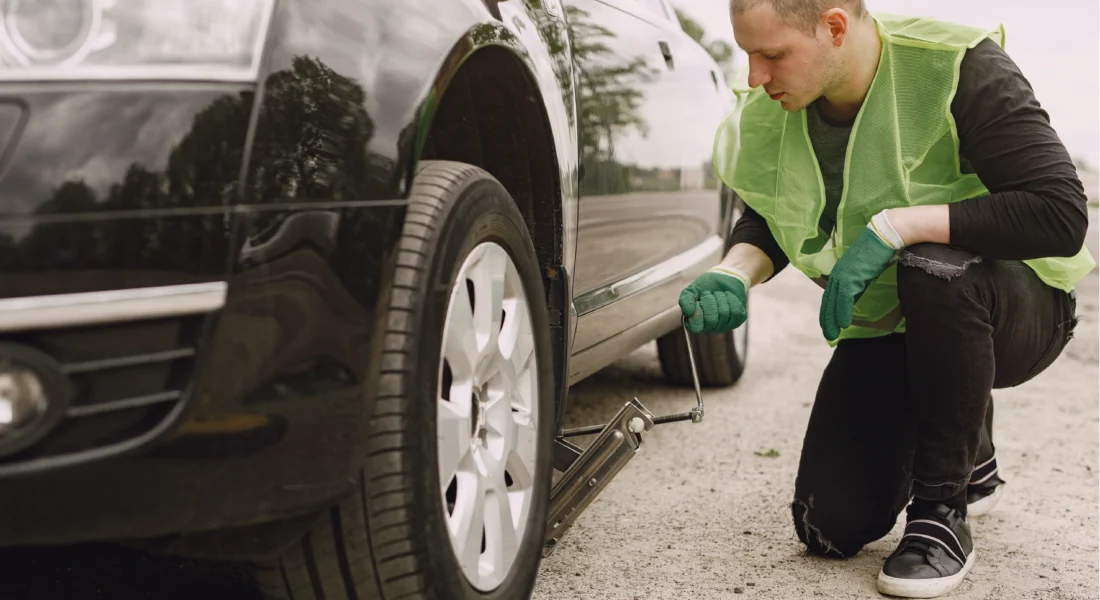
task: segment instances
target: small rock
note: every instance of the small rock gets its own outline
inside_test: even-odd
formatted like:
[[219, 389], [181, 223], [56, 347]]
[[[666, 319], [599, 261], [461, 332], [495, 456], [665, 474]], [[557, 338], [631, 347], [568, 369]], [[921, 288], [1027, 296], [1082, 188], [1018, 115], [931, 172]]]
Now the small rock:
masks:
[[672, 544], [668, 544], [667, 548], [670, 549], [672, 549]]
[[744, 593], [744, 589], [741, 587], [735, 587], [734, 589], [734, 593], [737, 594], [742, 594]]
[[576, 577], [580, 577], [582, 576], [580, 572], [576, 572], [575, 575]]
[[753, 582], [747, 582], [747, 584], [746, 585], [750, 587], [754, 587], [756, 584]]
[[743, 530], [743, 535], [752, 535], [752, 532], [748, 530], [744, 531]]

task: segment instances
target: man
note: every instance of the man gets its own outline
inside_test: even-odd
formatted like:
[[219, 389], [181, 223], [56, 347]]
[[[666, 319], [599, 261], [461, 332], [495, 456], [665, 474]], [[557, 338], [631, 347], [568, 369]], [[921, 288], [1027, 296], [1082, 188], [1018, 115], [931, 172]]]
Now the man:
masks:
[[792, 508], [796, 534], [812, 553], [846, 558], [889, 532], [906, 506], [906, 533], [877, 576], [880, 592], [903, 597], [937, 597], [957, 587], [975, 562], [974, 543], [968, 521], [968, 499], [984, 513], [1001, 489], [991, 439], [992, 389], [1019, 385], [1045, 370], [1061, 353], [1076, 325], [1074, 285], [1096, 265], [1082, 244], [1087, 228], [1086, 198], [1074, 166], [1024, 76], [1003, 50], [1003, 30], [986, 31], [934, 20], [869, 14], [862, 0], [732, 0], [731, 13], [736, 42], [749, 56], [748, 77], [740, 107], [718, 131], [715, 162], [719, 175], [749, 206], [735, 228], [727, 257], [681, 292], [680, 305], [692, 332], [727, 332], [746, 321], [746, 291], [791, 264], [823, 287], [818, 325], [834, 353], [822, 376], [805, 435]]

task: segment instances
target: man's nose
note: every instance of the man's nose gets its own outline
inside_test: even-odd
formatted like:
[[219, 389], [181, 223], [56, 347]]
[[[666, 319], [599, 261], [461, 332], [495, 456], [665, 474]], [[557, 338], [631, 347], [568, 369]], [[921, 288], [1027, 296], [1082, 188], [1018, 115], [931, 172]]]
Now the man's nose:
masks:
[[750, 58], [749, 67], [749, 73], [748, 83], [751, 89], [768, 83], [772, 80], [770, 73], [766, 67], [760, 64], [760, 59]]

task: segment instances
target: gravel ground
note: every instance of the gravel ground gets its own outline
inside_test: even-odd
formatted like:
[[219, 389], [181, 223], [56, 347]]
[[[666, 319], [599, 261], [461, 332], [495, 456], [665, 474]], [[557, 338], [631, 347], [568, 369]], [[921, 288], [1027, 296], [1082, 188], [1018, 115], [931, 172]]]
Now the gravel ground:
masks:
[[[731, 389], [706, 392], [707, 419], [699, 425], [675, 424], [657, 427], [645, 440], [645, 447], [579, 520], [553, 555], [544, 561], [534, 600], [564, 599], [767, 598], [874, 598], [877, 572], [900, 538], [903, 524], [850, 560], [840, 561], [806, 556], [793, 531], [789, 508], [802, 438], [818, 379], [831, 354], [817, 330], [815, 299], [821, 291], [790, 269], [766, 285], [753, 290], [750, 305], [750, 363], [744, 379]], [[1097, 272], [1092, 273], [1079, 289], [1080, 326], [1060, 360], [1039, 377], [1018, 388], [996, 391], [995, 441], [1008, 484], [1005, 496], [992, 513], [972, 520], [978, 561], [965, 582], [949, 597], [961, 599], [1080, 599], [1098, 597], [1098, 350]], [[692, 391], [663, 387], [653, 344], [581, 384], [572, 394], [579, 408], [571, 420], [580, 425], [606, 418], [634, 394], [657, 414], [671, 412], [694, 401]]]

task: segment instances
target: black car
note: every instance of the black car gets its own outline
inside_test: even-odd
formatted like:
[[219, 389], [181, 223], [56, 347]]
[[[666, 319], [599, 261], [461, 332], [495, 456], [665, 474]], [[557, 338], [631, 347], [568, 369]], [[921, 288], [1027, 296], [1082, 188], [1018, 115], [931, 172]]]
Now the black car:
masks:
[[732, 385], [744, 369], [747, 326], [727, 335], [684, 336], [676, 298], [683, 286], [722, 257], [740, 205], [710, 167], [714, 132], [734, 104], [719, 65], [683, 30], [667, 0], [8, 0], [0, 4], [0, 511], [0, 546], [23, 548], [108, 540], [164, 554], [251, 562], [268, 598], [522, 598], [530, 595], [547, 541], [553, 469], [568, 470], [580, 449], [562, 441], [569, 386], [655, 339], [666, 375], [678, 384], [692, 384], [692, 355], [703, 386]]

